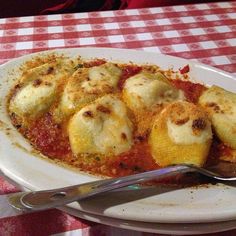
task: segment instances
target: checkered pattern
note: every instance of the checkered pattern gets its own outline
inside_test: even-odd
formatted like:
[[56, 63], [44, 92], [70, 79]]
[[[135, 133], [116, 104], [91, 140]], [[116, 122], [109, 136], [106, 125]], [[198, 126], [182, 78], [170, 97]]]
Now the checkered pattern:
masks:
[[[82, 47], [86, 46], [99, 47], [130, 48], [167, 54], [195, 60], [217, 67], [231, 73], [236, 74], [236, 2], [220, 2], [216, 3], [174, 6], [169, 7], [99, 12], [35, 16], [15, 18], [0, 19], [0, 64], [11, 59], [34, 52], [56, 48]], [[0, 177], [0, 235], [46, 235], [64, 232], [77, 235], [88, 235], [90, 231], [95, 235], [141, 235], [141, 233], [121, 230], [81, 220], [56, 210], [52, 210], [43, 212], [24, 215], [18, 215], [7, 206], [5, 194], [18, 190], [3, 178]], [[231, 231], [230, 235], [236, 235], [236, 231]]]
[[96, 47], [131, 48], [178, 56], [189, 59], [194, 59], [199, 61], [219, 68], [232, 73], [236, 73], [236, 2], [221, 2], [217, 3], [179, 6], [156, 8], [127, 10], [121, 11], [111, 11], [84, 13], [27, 17], [0, 19], [0, 63], [19, 56], [33, 52], [55, 48], [92, 46]]

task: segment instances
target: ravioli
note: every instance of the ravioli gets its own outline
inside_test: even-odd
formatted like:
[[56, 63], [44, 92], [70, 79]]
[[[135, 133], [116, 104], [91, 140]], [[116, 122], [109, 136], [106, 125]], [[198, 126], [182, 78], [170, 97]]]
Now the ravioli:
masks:
[[68, 82], [65, 87], [61, 100], [59, 107], [62, 113], [66, 116], [73, 114], [77, 109], [79, 110], [84, 106], [93, 101], [97, 98], [108, 93], [112, 93], [112, 92], [116, 91], [118, 82], [121, 74], [121, 70], [115, 65], [111, 63], [107, 63], [102, 65], [89, 68], [80, 68], [69, 78]]
[[232, 148], [236, 150], [236, 94], [232, 93], [221, 88], [216, 86], [212, 86], [212, 87], [205, 91], [202, 95], [199, 100], [199, 104], [203, 106], [208, 112], [211, 118], [212, 124], [218, 137], [226, 144]]
[[113, 95], [105, 95], [92, 103], [84, 107], [73, 116], [69, 123], [68, 130], [71, 147], [74, 154], [101, 154], [106, 156], [113, 155], [117, 155], [130, 149], [133, 143], [132, 133], [133, 131], [133, 126], [127, 115], [127, 110], [125, 105], [120, 99]]
[[22, 76], [18, 82], [26, 84], [48, 74], [50, 74], [57, 64], [56, 62], [51, 62], [53, 63], [46, 63], [41, 65], [28, 70], [24, 72]]
[[18, 90], [16, 94], [11, 98], [9, 106], [9, 111], [17, 116], [24, 121], [36, 118], [48, 110], [51, 105], [57, 97], [58, 91], [58, 87], [63, 79], [65, 79], [69, 76], [72, 71], [72, 68], [69, 68], [65, 61], [60, 63], [64, 63], [63, 68], [58, 61], [50, 63], [47, 63], [32, 69], [23, 74], [17, 86]]
[[141, 109], [151, 109], [152, 106], [157, 104], [168, 103], [176, 100], [183, 99], [183, 93], [172, 86], [168, 83], [164, 82], [160, 77], [164, 77], [164, 75], [161, 76], [160, 73], [156, 74], [152, 74], [147, 72], [142, 72], [127, 79], [124, 86], [123, 95], [124, 99], [131, 110], [137, 111]]
[[165, 166], [182, 163], [193, 164], [199, 166], [203, 166], [205, 162], [211, 145], [212, 135], [211, 125], [206, 113], [194, 104], [186, 102], [176, 102], [167, 106], [157, 118], [154, 123], [149, 139], [149, 143], [151, 147], [151, 151], [154, 159], [161, 166]]

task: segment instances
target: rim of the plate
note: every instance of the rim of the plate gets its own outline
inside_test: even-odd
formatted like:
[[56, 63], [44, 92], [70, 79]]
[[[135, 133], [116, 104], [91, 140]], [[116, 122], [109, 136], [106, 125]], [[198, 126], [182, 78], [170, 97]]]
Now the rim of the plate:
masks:
[[[127, 220], [98, 215], [91, 213], [85, 212], [72, 208], [68, 206], [64, 206], [56, 208], [63, 211], [76, 217], [108, 226], [115, 227], [126, 230], [131, 230], [140, 232], [155, 233], [163, 234], [186, 235], [195, 235], [213, 233], [217, 233], [230, 230], [236, 229], [236, 220], [216, 222], [198, 223], [165, 223], [147, 222], [143, 222], [131, 220]], [[6, 177], [12, 184], [17, 184], [15, 181]], [[21, 186], [18, 187], [23, 191], [27, 191], [27, 189]]]
[[230, 221], [226, 221], [206, 223], [166, 223], [144, 222], [130, 220], [126, 220], [115, 218], [104, 216], [94, 214], [73, 209], [69, 207], [61, 207], [57, 209], [59, 209], [64, 211], [74, 216], [87, 220], [106, 225], [123, 229], [143, 232], [154, 233], [164, 234], [185, 235], [197, 235], [201, 234], [216, 233], [236, 229], [236, 221], [234, 220]]
[[[137, 56], [144, 55], [148, 55], [148, 57], [154, 57], [156, 58], [161, 57], [176, 61], [183, 65], [187, 63], [190, 63], [198, 68], [204, 69], [211, 73], [212, 71], [230, 79], [236, 80], [231, 74], [223, 71], [219, 69], [215, 68], [193, 61], [189, 61], [185, 59], [167, 55], [159, 54], [148, 52], [136, 50], [124, 49], [100, 48], [70, 48], [68, 49], [57, 49], [45, 51], [40, 52], [31, 54], [18, 58], [12, 60], [0, 66], [0, 70], [14, 65], [18, 66], [31, 58], [39, 55], [43, 55], [53, 53], [64, 54], [68, 55], [77, 53], [80, 54], [83, 50], [83, 53], [88, 52], [92, 55], [94, 51], [98, 58], [99, 52], [103, 51], [102, 52], [100, 57], [105, 57], [105, 53], [106, 55], [109, 50], [109, 55], [113, 53], [112, 57], [116, 59], [116, 55], [124, 54], [124, 52], [128, 52], [133, 55]], [[236, 211], [225, 211], [222, 216], [221, 212], [216, 216], [211, 216], [214, 218], [209, 218], [210, 214], [205, 217], [201, 212], [197, 212], [200, 214], [186, 216], [180, 212], [179, 213], [180, 218], [178, 220], [178, 213], [172, 218], [168, 221], [168, 217], [161, 219], [161, 215], [158, 216], [158, 220], [152, 219], [151, 221], [166, 223], [173, 223], [178, 221], [178, 223], [183, 222], [207, 222], [223, 221], [232, 219], [236, 219]], [[0, 160], [0, 169], [10, 178], [14, 180], [19, 184], [27, 188], [34, 190], [40, 190], [38, 182], [32, 184], [29, 179], [22, 177], [17, 176], [16, 171], [15, 173], [10, 170], [3, 165]], [[104, 215], [109, 217], [118, 218], [122, 217], [123, 219], [130, 220], [134, 215], [127, 216], [120, 214], [116, 214], [108, 208], [106, 212], [98, 211], [97, 213], [95, 210], [96, 215]], [[79, 205], [72, 204], [71, 206], [76, 209], [82, 211], [91, 213], [91, 210], [94, 214], [94, 209], [90, 209]], [[55, 167], [55, 164], [51, 164], [50, 168], [58, 169], [60, 167]], [[72, 176], [84, 175], [84, 173], [77, 173]], [[34, 164], [40, 163], [38, 157]], [[134, 219], [142, 221], [142, 217]], [[68, 172], [64, 170], [63, 174], [68, 174]], [[203, 217], [199, 219], [196, 217]], [[89, 178], [93, 178], [90, 175]], [[74, 182], [70, 184], [75, 184]], [[40, 186], [45, 186], [44, 184]], [[70, 181], [67, 182], [70, 183]]]
[[75, 47], [77, 48], [72, 47], [70, 48], [57, 48], [46, 50], [35, 52], [18, 57], [10, 59], [10, 60], [0, 65], [0, 69], [3, 67], [7, 66], [7, 65], [19, 60], [26, 60], [38, 55], [40, 56], [45, 54], [56, 53], [68, 53], [68, 51], [74, 51], [72, 52], [79, 51], [84, 51], [91, 50], [95, 52], [97, 51], [98, 52], [103, 51], [104, 56], [106, 56], [107, 52], [111, 50], [114, 52], [118, 52], [118, 53], [122, 52], [126, 52], [128, 51], [132, 53], [137, 53], [141, 55], [144, 54], [160, 55], [166, 57], [171, 58], [169, 59], [179, 60], [183, 62], [190, 62], [203, 68], [207, 70], [214, 71], [219, 73], [227, 77], [236, 79], [234, 75], [233, 74], [215, 67], [196, 61], [196, 59], [189, 59], [171, 55], [159, 53], [157, 52], [147, 51], [135, 49], [116, 48], [104, 47]]

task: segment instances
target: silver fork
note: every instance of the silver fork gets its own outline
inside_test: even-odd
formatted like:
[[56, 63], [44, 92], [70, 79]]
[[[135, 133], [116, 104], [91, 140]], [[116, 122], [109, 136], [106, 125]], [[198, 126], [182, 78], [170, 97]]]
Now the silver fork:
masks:
[[146, 172], [123, 177], [96, 181], [67, 187], [49, 190], [36, 191], [15, 193], [9, 195], [8, 200], [11, 206], [21, 211], [36, 211], [48, 209], [65, 205], [75, 201], [78, 201], [95, 195], [113, 190], [131, 185], [140, 183], [145, 181], [154, 180], [159, 180], [168, 177], [173, 176], [180, 173], [195, 172], [199, 173], [210, 178], [220, 181], [236, 181], [236, 165], [232, 163], [226, 162], [222, 162], [217, 165], [207, 168], [201, 168], [193, 165], [185, 164], [176, 165], [163, 168], [156, 170]]

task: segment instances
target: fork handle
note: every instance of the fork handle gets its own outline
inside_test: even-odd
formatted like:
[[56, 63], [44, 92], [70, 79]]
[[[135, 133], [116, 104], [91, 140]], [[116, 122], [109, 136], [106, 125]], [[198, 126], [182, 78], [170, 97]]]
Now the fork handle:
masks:
[[[28, 192], [24, 192], [17, 196], [15, 196], [19, 198], [17, 207], [15, 206], [18, 210], [31, 211], [43, 210], [47, 209], [61, 206], [69, 203], [87, 198], [98, 194], [120, 188], [150, 180], [154, 179], [159, 180], [163, 178], [173, 176], [179, 173], [193, 172], [194, 170], [190, 166], [182, 165], [177, 165], [155, 170], [132, 175], [123, 177], [96, 181], [67, 187], [50, 190], [36, 191]], [[9, 203], [14, 207], [14, 201]]]

